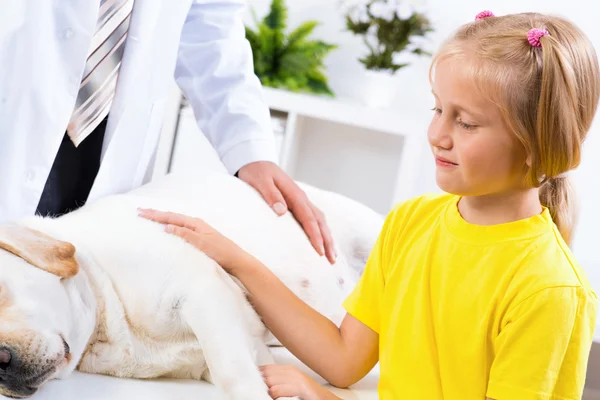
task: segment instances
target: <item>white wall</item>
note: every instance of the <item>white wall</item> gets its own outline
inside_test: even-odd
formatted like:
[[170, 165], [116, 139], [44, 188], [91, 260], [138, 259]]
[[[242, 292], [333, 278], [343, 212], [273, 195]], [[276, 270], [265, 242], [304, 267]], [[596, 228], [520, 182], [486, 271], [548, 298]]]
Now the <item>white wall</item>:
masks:
[[[498, 15], [515, 12], [534, 11], [561, 14], [572, 20], [588, 34], [600, 53], [600, 30], [596, 29], [600, 12], [600, 3], [587, 0], [562, 1], [556, 0], [510, 0], [481, 2], [477, 0], [427, 0], [429, 15], [437, 31], [431, 35], [431, 49], [435, 50], [441, 41], [453, 30], [461, 24], [469, 21], [483, 8], [489, 9]], [[361, 65], [356, 59], [365, 53], [360, 39], [344, 31], [343, 18], [337, 7], [338, 0], [287, 0], [289, 11], [289, 29], [310, 18], [321, 21], [322, 25], [317, 28], [314, 36], [339, 45], [339, 49], [330, 54], [326, 63], [331, 87], [338, 96], [344, 97], [352, 94], [352, 82], [360, 81]], [[600, 290], [600, 253], [595, 249], [600, 243], [597, 229], [600, 225], [600, 182], [598, 175], [600, 171], [600, 123], [597, 118], [585, 147], [581, 166], [573, 175], [580, 199], [581, 213], [573, 247], [577, 257], [586, 268]], [[401, 87], [395, 106], [400, 107], [407, 104], [422, 106], [424, 110], [433, 106], [427, 77], [428, 59], [417, 59], [410, 67], [400, 71], [398, 75], [398, 83]], [[414, 195], [437, 190], [433, 176], [434, 166], [427, 151], [420, 170], [416, 172], [419, 176]], [[249, 0], [250, 6], [254, 8], [259, 16], [265, 15], [270, 0]], [[251, 23], [250, 12], [246, 22]]]

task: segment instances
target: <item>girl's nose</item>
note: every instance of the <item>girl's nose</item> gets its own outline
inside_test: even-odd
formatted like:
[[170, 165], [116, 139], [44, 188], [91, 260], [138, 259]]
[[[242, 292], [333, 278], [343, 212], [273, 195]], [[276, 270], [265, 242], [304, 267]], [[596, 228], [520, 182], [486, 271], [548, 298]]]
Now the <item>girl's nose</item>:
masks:
[[452, 143], [451, 131], [452, 127], [450, 123], [442, 116], [438, 116], [433, 119], [429, 127], [428, 132], [428, 140], [431, 146], [448, 150], [452, 148]]

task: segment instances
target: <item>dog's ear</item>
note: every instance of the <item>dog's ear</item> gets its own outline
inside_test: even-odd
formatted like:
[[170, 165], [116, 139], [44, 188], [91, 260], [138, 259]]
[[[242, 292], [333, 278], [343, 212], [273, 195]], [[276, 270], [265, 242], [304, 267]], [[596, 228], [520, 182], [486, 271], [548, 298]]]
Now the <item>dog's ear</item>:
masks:
[[36, 267], [63, 278], [71, 278], [77, 274], [79, 267], [75, 257], [75, 247], [70, 243], [58, 240], [36, 230], [16, 225], [5, 225], [0, 227], [0, 248], [8, 251], [21, 258]]

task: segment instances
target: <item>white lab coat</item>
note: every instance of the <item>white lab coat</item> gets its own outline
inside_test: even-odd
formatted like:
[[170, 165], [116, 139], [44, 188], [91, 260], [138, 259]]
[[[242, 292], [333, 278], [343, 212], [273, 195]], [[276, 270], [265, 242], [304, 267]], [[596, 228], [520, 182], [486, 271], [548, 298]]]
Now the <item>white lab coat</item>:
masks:
[[[245, 38], [241, 14], [246, 7], [245, 0], [135, 0], [123, 61], [105, 135], [101, 167], [90, 194], [90, 200], [110, 194], [125, 192], [148, 181], [152, 169], [169, 87], [174, 76], [194, 109], [200, 127], [217, 151], [228, 170], [233, 173], [249, 162], [261, 160], [276, 161], [268, 108], [262, 99], [261, 85], [253, 72], [251, 49]], [[42, 1], [38, 0], [0, 0], [0, 223], [34, 213], [72, 112], [98, 14], [99, 0]]]

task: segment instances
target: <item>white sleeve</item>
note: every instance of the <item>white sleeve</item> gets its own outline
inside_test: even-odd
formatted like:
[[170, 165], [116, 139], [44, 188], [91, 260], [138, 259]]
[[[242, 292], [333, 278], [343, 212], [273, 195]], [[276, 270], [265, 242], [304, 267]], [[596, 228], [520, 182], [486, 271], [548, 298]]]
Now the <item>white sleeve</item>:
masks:
[[256, 161], [277, 161], [269, 110], [264, 100], [262, 88], [259, 80], [254, 73], [252, 51], [249, 43], [246, 39], [242, 15], [245, 10], [246, 5], [244, 0], [196, 0], [192, 4], [182, 31], [175, 76], [176, 81], [192, 107], [199, 126], [217, 152], [229, 172], [233, 174], [246, 164]]

